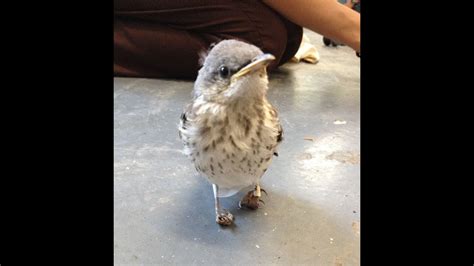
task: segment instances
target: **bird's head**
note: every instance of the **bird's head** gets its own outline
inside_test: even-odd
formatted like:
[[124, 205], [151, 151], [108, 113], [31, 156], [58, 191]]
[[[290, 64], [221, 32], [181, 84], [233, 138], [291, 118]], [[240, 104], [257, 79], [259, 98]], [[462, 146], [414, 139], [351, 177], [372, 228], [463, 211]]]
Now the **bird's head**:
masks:
[[230, 103], [236, 100], [246, 98], [262, 97], [266, 93], [268, 81], [266, 67], [275, 57], [270, 54], [264, 54], [260, 49], [253, 45], [241, 41], [233, 40], [224, 40], [215, 45], [209, 52], [203, 61], [202, 67], [200, 70], [194, 86], [195, 97], [203, 97], [206, 101], [222, 103]]

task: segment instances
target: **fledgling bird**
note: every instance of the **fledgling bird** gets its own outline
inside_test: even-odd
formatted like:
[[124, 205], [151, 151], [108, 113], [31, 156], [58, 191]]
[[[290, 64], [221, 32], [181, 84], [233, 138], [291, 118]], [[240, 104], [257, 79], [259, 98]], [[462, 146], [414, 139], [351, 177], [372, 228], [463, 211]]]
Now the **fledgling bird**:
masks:
[[258, 209], [261, 195], [260, 180], [271, 162], [274, 155], [278, 155], [276, 150], [278, 145], [282, 140], [282, 130], [276, 109], [268, 102], [266, 95], [268, 87], [267, 66], [275, 57], [270, 54], [265, 54], [255, 46], [238, 40], [224, 40], [213, 46], [204, 60], [194, 85], [193, 100], [185, 109], [181, 117], [179, 128], [179, 135], [184, 144], [184, 152], [190, 157], [199, 173], [207, 178], [212, 185], [215, 199], [216, 223], [223, 225], [229, 225], [233, 223], [234, 218], [232, 214], [220, 206], [218, 198], [231, 196], [247, 187], [253, 187], [238, 204], [253, 209]]

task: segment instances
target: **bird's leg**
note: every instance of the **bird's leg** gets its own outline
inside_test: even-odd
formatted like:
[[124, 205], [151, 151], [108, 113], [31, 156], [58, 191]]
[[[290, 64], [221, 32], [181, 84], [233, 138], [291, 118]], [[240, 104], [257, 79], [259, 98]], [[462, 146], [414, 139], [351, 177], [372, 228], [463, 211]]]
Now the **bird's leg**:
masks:
[[221, 209], [219, 200], [218, 195], [218, 186], [214, 184], [213, 183], [213, 188], [215, 204], [216, 222], [221, 225], [231, 225], [233, 222], [233, 215], [225, 209]]
[[239, 207], [243, 206], [254, 210], [259, 208], [260, 207], [259, 202], [260, 202], [264, 203], [265, 202], [259, 198], [261, 198], [261, 194], [262, 190], [265, 194], [267, 194], [265, 190], [261, 188], [259, 184], [257, 183], [254, 190], [248, 192], [242, 199], [239, 203]]

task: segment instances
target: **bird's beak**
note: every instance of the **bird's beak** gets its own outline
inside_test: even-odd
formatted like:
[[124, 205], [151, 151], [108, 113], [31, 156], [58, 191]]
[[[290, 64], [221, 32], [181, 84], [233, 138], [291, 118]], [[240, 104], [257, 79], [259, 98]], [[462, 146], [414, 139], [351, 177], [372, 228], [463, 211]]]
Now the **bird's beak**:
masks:
[[232, 76], [232, 80], [243, 76], [247, 74], [263, 68], [267, 66], [271, 61], [275, 60], [275, 57], [271, 54], [266, 53], [268, 54], [263, 54], [256, 57], [252, 60], [252, 62], [245, 66]]

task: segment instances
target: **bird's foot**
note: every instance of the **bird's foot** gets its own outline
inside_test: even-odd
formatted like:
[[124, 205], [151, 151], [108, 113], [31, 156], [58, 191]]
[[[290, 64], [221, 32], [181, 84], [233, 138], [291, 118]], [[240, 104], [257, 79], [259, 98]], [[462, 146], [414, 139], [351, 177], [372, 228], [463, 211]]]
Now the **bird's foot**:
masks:
[[242, 199], [239, 203], [239, 207], [241, 208], [243, 206], [248, 208], [254, 210], [258, 209], [260, 206], [260, 202], [264, 204], [266, 203], [261, 199], [261, 195], [260, 191], [262, 191], [266, 194], [268, 193], [263, 189], [260, 188], [252, 191], [249, 191]]
[[216, 214], [216, 223], [217, 223], [224, 226], [228, 226], [232, 224], [234, 219], [233, 215], [229, 212], [227, 210], [223, 210]]

